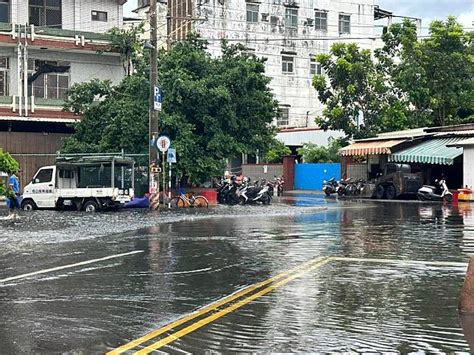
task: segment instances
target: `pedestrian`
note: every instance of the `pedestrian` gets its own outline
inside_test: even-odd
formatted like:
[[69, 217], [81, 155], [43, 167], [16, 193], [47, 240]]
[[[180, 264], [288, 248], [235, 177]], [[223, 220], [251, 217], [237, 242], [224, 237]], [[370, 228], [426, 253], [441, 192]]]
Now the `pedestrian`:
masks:
[[12, 173], [9, 178], [8, 184], [9, 186], [9, 191], [8, 195], [9, 199], [10, 214], [11, 218], [15, 218], [16, 216], [16, 209], [20, 208], [18, 199], [20, 195], [20, 189], [19, 182], [18, 178], [15, 173]]

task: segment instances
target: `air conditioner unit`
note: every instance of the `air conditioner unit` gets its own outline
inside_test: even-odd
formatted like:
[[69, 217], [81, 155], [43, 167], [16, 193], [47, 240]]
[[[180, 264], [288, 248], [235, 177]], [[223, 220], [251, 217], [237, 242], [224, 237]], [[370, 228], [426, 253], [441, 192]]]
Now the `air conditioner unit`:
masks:
[[314, 19], [310, 18], [307, 18], [304, 24], [306, 25], [304, 26], [312, 27], [314, 22]]
[[286, 6], [296, 6], [296, 1], [294, 0], [284, 0], [283, 3]]
[[261, 13], [261, 21], [264, 22], [268, 22], [269, 20], [269, 14], [267, 13]]

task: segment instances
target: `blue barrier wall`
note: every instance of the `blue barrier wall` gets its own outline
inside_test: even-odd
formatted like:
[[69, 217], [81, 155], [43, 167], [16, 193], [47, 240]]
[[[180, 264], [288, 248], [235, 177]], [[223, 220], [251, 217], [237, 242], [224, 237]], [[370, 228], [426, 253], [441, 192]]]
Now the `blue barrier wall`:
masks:
[[322, 190], [323, 181], [334, 177], [339, 181], [341, 177], [341, 165], [338, 163], [316, 163], [314, 164], [295, 164], [295, 189], [308, 190]]

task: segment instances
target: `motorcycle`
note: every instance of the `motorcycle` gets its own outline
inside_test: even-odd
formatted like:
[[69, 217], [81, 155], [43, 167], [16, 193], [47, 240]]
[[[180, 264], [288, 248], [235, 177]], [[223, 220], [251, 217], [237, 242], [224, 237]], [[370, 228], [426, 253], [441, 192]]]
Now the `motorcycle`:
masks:
[[266, 183], [264, 180], [260, 185], [257, 183], [252, 186], [250, 184], [246, 184], [243, 188], [239, 190], [238, 197], [239, 195], [240, 204], [252, 204], [261, 203], [265, 205], [270, 204], [272, 198], [270, 193], [271, 183]]
[[419, 200], [424, 201], [443, 201], [448, 203], [452, 203], [453, 199], [452, 193], [450, 192], [444, 179], [439, 180], [435, 180], [436, 186], [425, 185], [418, 190], [417, 196]]
[[330, 196], [332, 194], [337, 192], [338, 183], [337, 182], [335, 179], [336, 178], [331, 178], [331, 179], [323, 181], [323, 187], [322, 189], [326, 196]]
[[338, 185], [336, 189], [338, 196], [345, 196], [347, 193], [347, 188], [350, 183], [351, 185], [352, 178], [349, 178], [345, 179], [341, 179], [338, 183]]

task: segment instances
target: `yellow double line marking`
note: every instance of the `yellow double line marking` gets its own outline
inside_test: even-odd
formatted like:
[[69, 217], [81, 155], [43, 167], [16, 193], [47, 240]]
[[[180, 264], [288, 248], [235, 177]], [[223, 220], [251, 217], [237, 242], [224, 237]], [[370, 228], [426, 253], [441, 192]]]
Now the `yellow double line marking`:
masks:
[[136, 354], [147, 354], [174, 341], [183, 336], [192, 332], [237, 309], [301, 276], [307, 272], [318, 268], [326, 264], [332, 260], [332, 257], [319, 257], [311, 260], [285, 272], [268, 279], [265, 281], [247, 287], [234, 294], [230, 295], [191, 314], [143, 336], [109, 352], [109, 355], [119, 354], [139, 346], [144, 343], [153, 339], [164, 333], [188, 322], [198, 317], [203, 316], [216, 310], [220, 307], [238, 299], [252, 292], [262, 288], [263, 289], [246, 297], [241, 300], [226, 307], [170, 335], [150, 345], [144, 347]]

